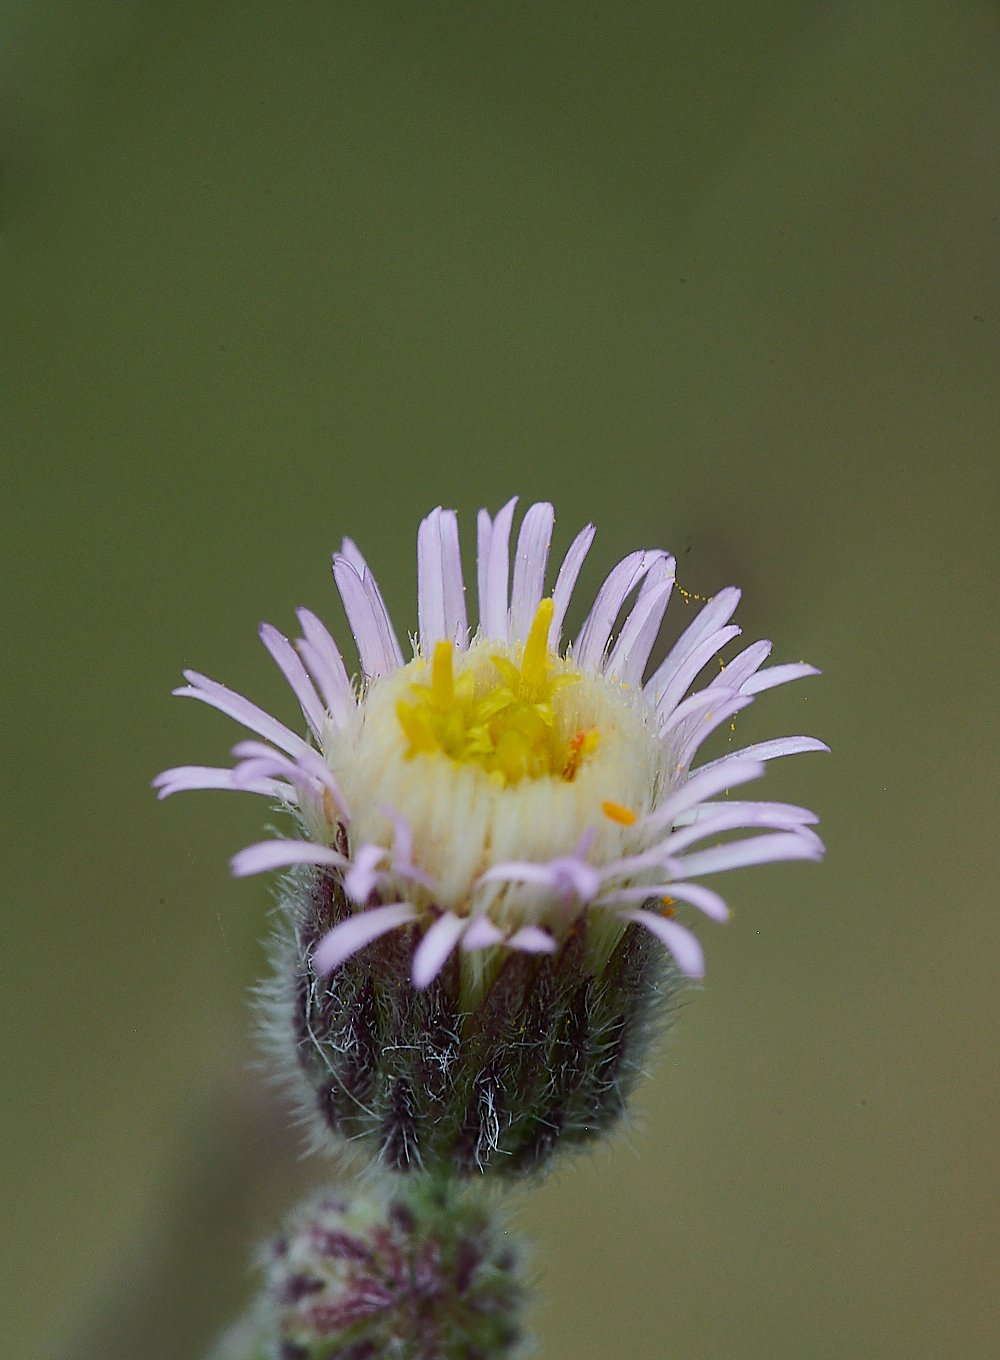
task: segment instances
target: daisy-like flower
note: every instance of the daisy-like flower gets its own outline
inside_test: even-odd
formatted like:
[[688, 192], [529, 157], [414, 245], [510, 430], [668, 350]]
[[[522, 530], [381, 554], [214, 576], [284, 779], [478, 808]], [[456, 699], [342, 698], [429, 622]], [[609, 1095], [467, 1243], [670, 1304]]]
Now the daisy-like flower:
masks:
[[[595, 530], [590, 524], [577, 535], [546, 595], [553, 506], [533, 504], [520, 524], [510, 581], [510, 542], [516, 497], [492, 519], [484, 509], [478, 519], [478, 629], [469, 629], [455, 512], [435, 509], [418, 532], [418, 636], [407, 664], [374, 577], [354, 543], [346, 539], [332, 567], [360, 656], [362, 681], [352, 685], [336, 643], [313, 612], [297, 611], [303, 635], [294, 645], [268, 623], [260, 635], [300, 702], [309, 736], [300, 735], [229, 689], [193, 671], [176, 692], [216, 706], [262, 739], [239, 742], [233, 769], [181, 766], [155, 779], [161, 797], [182, 789], [218, 788], [256, 792], [294, 812], [300, 837], [254, 844], [232, 859], [237, 877], [284, 868], [298, 875], [298, 905], [290, 909], [297, 940], [296, 1046], [316, 1056], [333, 1021], [321, 998], [346, 987], [355, 1001], [370, 986], [379, 1011], [379, 980], [405, 964], [413, 990], [449, 996], [452, 1018], [439, 1065], [460, 1062], [472, 1015], [492, 1005], [510, 977], [572, 974], [562, 1013], [565, 1024], [585, 979], [595, 995], [613, 979], [630, 1006], [651, 976], [636, 931], [668, 950], [668, 975], [703, 976], [704, 960], [698, 937], [675, 917], [677, 903], [724, 922], [729, 912], [721, 896], [698, 880], [725, 869], [772, 861], [821, 858], [813, 812], [783, 803], [718, 798], [762, 775], [772, 757], [829, 748], [810, 736], [783, 736], [692, 767], [702, 742], [764, 690], [818, 672], [802, 662], [762, 668], [772, 643], [756, 642], [731, 659], [703, 689], [689, 692], [702, 670], [741, 630], [731, 622], [740, 591], [725, 588], [703, 607], [651, 676], [645, 673], [675, 582], [675, 560], [662, 549], [631, 552], [609, 573], [575, 642], [562, 648], [563, 621]], [[332, 1049], [357, 1057], [365, 1045], [360, 1009]], [[370, 1093], [340, 1071], [332, 1082], [341, 1098], [367, 1111]], [[503, 1140], [481, 1112], [475, 1161]], [[611, 1007], [602, 1039], [633, 1022]], [[342, 1128], [348, 1113], [325, 1113], [329, 1126]], [[719, 842], [720, 835], [741, 829], [755, 834]], [[631, 597], [631, 607], [615, 636], [616, 621]], [[327, 1051], [315, 1081], [332, 1067]], [[621, 1091], [621, 1073], [603, 1078]]]

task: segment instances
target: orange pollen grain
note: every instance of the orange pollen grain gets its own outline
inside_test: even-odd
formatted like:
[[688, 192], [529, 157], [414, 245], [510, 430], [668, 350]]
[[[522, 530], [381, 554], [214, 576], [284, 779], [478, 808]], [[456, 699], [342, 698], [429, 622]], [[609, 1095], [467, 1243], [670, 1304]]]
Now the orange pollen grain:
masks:
[[599, 739], [597, 728], [579, 730], [567, 743], [567, 756], [563, 772], [563, 778], [569, 782], [573, 781], [584, 758], [596, 748]]
[[637, 820], [636, 814], [629, 809], [613, 801], [604, 801], [601, 806], [604, 813], [609, 819], [624, 826], [632, 826]]

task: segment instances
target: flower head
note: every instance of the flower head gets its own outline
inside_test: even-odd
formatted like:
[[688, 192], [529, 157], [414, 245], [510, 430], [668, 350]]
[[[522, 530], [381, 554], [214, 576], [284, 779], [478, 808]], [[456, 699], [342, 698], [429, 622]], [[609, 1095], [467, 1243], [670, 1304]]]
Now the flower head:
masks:
[[[674, 915], [678, 903], [721, 921], [729, 914], [721, 896], [694, 880], [728, 868], [777, 860], [821, 858], [810, 811], [781, 803], [714, 799], [762, 775], [768, 758], [827, 747], [810, 737], [786, 737], [734, 752], [692, 770], [701, 742], [767, 688], [817, 672], [801, 663], [761, 669], [772, 644], [758, 641], [738, 654], [700, 691], [688, 693], [700, 672], [741, 630], [730, 622], [740, 594], [730, 587], [708, 601], [650, 677], [644, 674], [675, 582], [675, 560], [661, 549], [632, 552], [609, 573], [575, 642], [562, 649], [562, 624], [594, 530], [589, 524], [572, 542], [549, 595], [544, 591], [554, 510], [544, 502], [528, 509], [518, 533], [511, 583], [509, 543], [516, 497], [493, 518], [481, 510], [478, 523], [479, 627], [469, 634], [456, 514], [437, 508], [418, 530], [418, 636], [410, 663], [403, 656], [378, 586], [354, 543], [346, 540], [332, 567], [360, 655], [362, 678], [355, 688], [332, 638], [315, 614], [298, 610], [303, 635], [294, 646], [269, 624], [260, 635], [299, 699], [310, 737], [300, 736], [240, 696], [192, 671], [180, 693], [216, 706], [265, 740], [238, 743], [234, 769], [181, 767], [154, 780], [162, 796], [184, 788], [244, 789], [276, 799], [298, 819], [299, 839], [263, 841], [233, 857], [235, 875], [296, 868], [292, 917], [297, 990], [290, 1004], [299, 1062], [327, 1103], [325, 1123], [350, 1137], [378, 1126], [383, 1157], [398, 1166], [426, 1157], [408, 1124], [425, 1071], [399, 1069], [380, 1086], [364, 1053], [399, 1039], [402, 1012], [439, 1032], [437, 1066], [467, 1102], [503, 1033], [509, 1046], [533, 994], [549, 994], [551, 1005], [537, 1026], [550, 1060], [560, 1031], [579, 1022], [606, 1057], [626, 1033], [648, 1034], [637, 998], [672, 995], [680, 976], [701, 977], [705, 966], [698, 937]], [[597, 1128], [619, 1114], [626, 1082], [621, 1052], [613, 1065], [551, 1098], [547, 1119], [559, 1136], [574, 1106], [581, 1129]], [[457, 1126], [433, 1144], [440, 1156], [462, 1156], [477, 1166], [502, 1147], [501, 1123], [514, 1121], [508, 1102], [495, 1130], [485, 1106], [466, 1132]], [[535, 1127], [506, 1156], [544, 1147], [551, 1133]], [[691, 849], [735, 829], [762, 833]], [[424, 1001], [403, 1001], [396, 986], [404, 976]], [[491, 1034], [470, 1037], [486, 1012], [493, 1015]], [[639, 935], [668, 953], [654, 964]]]

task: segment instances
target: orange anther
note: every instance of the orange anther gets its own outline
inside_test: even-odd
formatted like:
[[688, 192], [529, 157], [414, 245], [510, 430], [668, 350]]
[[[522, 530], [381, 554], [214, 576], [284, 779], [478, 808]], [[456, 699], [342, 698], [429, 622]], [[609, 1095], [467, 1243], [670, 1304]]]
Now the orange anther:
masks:
[[604, 801], [601, 806], [604, 813], [609, 819], [624, 826], [632, 826], [637, 820], [636, 814], [629, 809], [613, 801]]

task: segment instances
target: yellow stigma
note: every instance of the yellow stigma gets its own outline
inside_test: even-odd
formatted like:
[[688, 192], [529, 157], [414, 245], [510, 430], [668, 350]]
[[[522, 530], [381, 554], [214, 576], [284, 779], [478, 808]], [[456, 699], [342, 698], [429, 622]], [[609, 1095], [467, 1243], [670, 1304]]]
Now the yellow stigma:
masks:
[[571, 782], [583, 761], [598, 745], [597, 729], [561, 736], [553, 702], [558, 692], [581, 677], [572, 670], [551, 674], [559, 660], [547, 647], [554, 606], [550, 597], [540, 602], [517, 666], [509, 657], [491, 653], [492, 668], [485, 679], [468, 663], [455, 674], [455, 647], [451, 641], [438, 641], [431, 662], [430, 682], [410, 685], [411, 701], [400, 701], [396, 707], [397, 716], [410, 745], [406, 757], [441, 752], [456, 762], [476, 762], [503, 784], [516, 784], [521, 778], [555, 775]]

